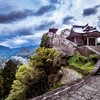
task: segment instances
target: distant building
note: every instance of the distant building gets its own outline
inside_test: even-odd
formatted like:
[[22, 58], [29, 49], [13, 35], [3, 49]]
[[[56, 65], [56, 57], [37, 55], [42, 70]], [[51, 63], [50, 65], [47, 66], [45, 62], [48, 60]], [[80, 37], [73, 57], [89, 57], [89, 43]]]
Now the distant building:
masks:
[[70, 34], [67, 38], [68, 39], [73, 42], [75, 42], [78, 46], [87, 45], [92, 46], [96, 46], [97, 44], [97, 38], [100, 37], [100, 32], [98, 31], [97, 30], [95, 26], [95, 28], [91, 26], [90, 27], [87, 23], [85, 26], [74, 25], [72, 26]]
[[54, 34], [56, 34], [56, 33], [58, 29], [54, 28], [50, 28], [49, 31], [50, 32]]

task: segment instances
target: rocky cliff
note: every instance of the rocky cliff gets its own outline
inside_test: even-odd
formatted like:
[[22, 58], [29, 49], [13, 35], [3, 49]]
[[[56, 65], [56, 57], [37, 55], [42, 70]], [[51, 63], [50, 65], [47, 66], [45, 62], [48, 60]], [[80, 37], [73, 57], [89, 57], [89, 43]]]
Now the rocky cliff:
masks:
[[52, 32], [47, 32], [49, 33], [44, 34], [41, 41], [41, 45], [40, 46], [44, 47], [48, 47], [53, 48], [61, 53], [61, 57], [63, 58], [64, 57], [68, 57], [73, 55], [77, 51], [84, 56], [88, 57], [92, 54], [95, 54], [100, 55], [100, 46], [86, 46], [86, 45], [78, 47], [77, 44], [65, 38], [68, 36], [63, 32], [62, 31], [60, 35], [51, 33]]
[[[67, 39], [66, 38], [67, 36], [64, 32], [63, 34], [61, 33], [60, 35], [49, 32], [45, 34], [44, 34], [42, 38], [40, 46], [42, 47], [51, 48], [55, 49], [56, 51], [60, 52], [62, 60], [61, 63], [64, 61], [65, 62], [67, 62], [67, 64], [62, 65], [61, 69], [59, 71], [56, 75], [50, 75], [48, 79], [51, 83], [61, 82], [61, 84], [65, 85], [59, 88], [49, 92], [41, 96], [31, 99], [32, 100], [57, 100], [55, 99], [60, 100], [55, 97], [56, 94], [60, 93], [62, 94], [64, 92], [65, 94], [65, 91], [63, 91], [61, 90], [65, 90], [69, 89], [68, 84], [71, 84], [78, 80], [82, 79], [83, 77], [82, 75], [77, 72], [80, 72], [76, 70], [78, 70], [85, 71], [82, 69], [85, 69], [84, 66], [81, 68], [80, 67], [85, 64], [87, 64], [86, 67], [86, 71], [87, 69], [88, 68], [92, 66], [88, 64], [91, 64], [90, 62], [88, 63], [88, 61], [86, 57], [84, 59], [84, 56], [90, 56], [90, 54], [95, 53], [97, 53], [98, 55], [99, 48], [98, 51], [96, 51], [92, 48], [88, 46], [83, 46], [79, 47], [74, 43], [70, 41]], [[66, 60], [68, 60], [70, 58], [72, 58], [68, 56], [72, 56], [73, 58], [73, 55], [77, 53], [78, 52], [83, 55], [85, 55], [81, 57], [80, 54], [78, 59], [76, 55], [75, 58], [77, 59], [77, 63], [81, 62], [82, 59], [82, 64], [79, 65], [79, 69], [78, 67], [74, 67], [73, 69], [70, 69], [71, 67], [68, 63]], [[73, 61], [74, 60], [71, 60], [71, 64]], [[75, 62], [76, 66], [78, 65]], [[69, 58], [67, 59], [65, 58], [67, 57]], [[69, 65], [70, 67], [68, 67]], [[60, 76], [60, 80], [59, 78]], [[84, 62], [85, 61], [87, 62]]]
[[66, 40], [66, 35], [64, 34], [56, 35], [58, 34], [53, 34], [49, 32], [45, 34], [42, 38], [41, 45], [39, 46], [49, 47], [53, 48], [61, 53], [61, 57], [70, 56], [71, 56], [75, 53], [77, 46], [76, 44], [72, 42], [67, 39]]

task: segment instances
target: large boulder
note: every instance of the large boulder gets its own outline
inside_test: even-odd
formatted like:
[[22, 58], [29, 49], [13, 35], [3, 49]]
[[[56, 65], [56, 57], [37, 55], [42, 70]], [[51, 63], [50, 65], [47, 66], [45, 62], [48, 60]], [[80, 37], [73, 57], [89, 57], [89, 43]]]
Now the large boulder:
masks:
[[61, 35], [55, 35], [57, 34], [51, 36], [50, 34], [51, 41], [50, 39], [50, 41], [51, 47], [55, 49], [56, 50], [61, 53], [61, 57], [70, 56], [71, 56], [75, 53], [77, 46], [76, 44], [72, 42], [65, 38], [65, 36]]
[[77, 47], [77, 49], [81, 55], [86, 56], [84, 57], [88, 57], [92, 54], [95, 54], [100, 55], [100, 46], [80, 46], [82, 47]]
[[71, 69], [62, 67], [60, 71], [58, 72], [63, 75], [62, 76], [62, 77], [60, 81], [62, 84], [68, 84], [73, 82], [77, 80], [82, 78], [82, 75], [81, 75], [77, 72]]

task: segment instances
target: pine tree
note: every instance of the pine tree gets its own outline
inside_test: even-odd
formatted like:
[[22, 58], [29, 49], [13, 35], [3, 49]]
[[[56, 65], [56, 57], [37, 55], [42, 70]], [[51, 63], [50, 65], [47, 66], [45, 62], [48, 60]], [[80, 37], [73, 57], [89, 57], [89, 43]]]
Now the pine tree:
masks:
[[48, 81], [48, 77], [50, 74], [57, 73], [60, 67], [60, 57], [58, 52], [57, 52], [53, 49], [41, 47], [40, 47], [36, 50], [36, 54], [32, 57], [31, 56], [30, 63], [28, 65], [24, 65], [20, 66], [17, 72], [16, 73], [16, 80], [13, 81], [12, 90], [11, 90], [9, 95], [8, 96], [5, 100], [26, 100], [31, 97], [34, 96], [36, 96], [46, 92], [49, 88]]
[[15, 63], [13, 62], [15, 61], [9, 60], [8, 60], [5, 65], [4, 68], [3, 73], [2, 71], [3, 80], [4, 78], [3, 87], [4, 91], [3, 95], [4, 99], [9, 93], [11, 89], [11, 86], [13, 82], [14, 79], [15, 81], [15, 76], [17, 68], [17, 64]]
[[1, 71], [0, 73], [0, 100], [2, 99], [3, 95], [3, 82], [4, 80], [1, 74]]

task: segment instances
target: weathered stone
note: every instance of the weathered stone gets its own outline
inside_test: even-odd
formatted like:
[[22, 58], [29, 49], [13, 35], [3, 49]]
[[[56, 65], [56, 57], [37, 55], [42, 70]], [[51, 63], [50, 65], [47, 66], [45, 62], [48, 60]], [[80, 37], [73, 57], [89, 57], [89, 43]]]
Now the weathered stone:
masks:
[[97, 74], [100, 70], [100, 60], [99, 60], [96, 65], [94, 69], [91, 74], [93, 75]]
[[[89, 77], [89, 79], [87, 79], [83, 82], [85, 83], [82, 83], [77, 86], [72, 88], [72, 87], [71, 85], [70, 90], [69, 92], [69, 88], [68, 88], [65, 86], [62, 87], [55, 91], [49, 93], [45, 93], [47, 94], [31, 99], [34, 100], [100, 100], [100, 88], [97, 87], [100, 87], [100, 76], [91, 76], [93, 77]], [[90, 84], [93, 86], [88, 85]], [[79, 88], [76, 88], [77, 87]], [[65, 90], [67, 91], [64, 91]]]
[[70, 97], [69, 96], [68, 100], [78, 100], [76, 98]]
[[56, 35], [58, 34], [53, 35], [48, 33], [49, 40], [49, 44], [47, 45], [51, 45], [49, 46], [55, 49], [55, 50], [61, 53], [61, 57], [70, 56], [72, 56], [75, 52], [77, 45], [76, 44], [72, 42], [65, 38], [67, 37], [64, 35]]
[[84, 85], [83, 88], [84, 88], [91, 91], [98, 91], [92, 87], [88, 86], [89, 85]]
[[95, 95], [93, 98], [93, 100], [100, 100], [100, 96]]
[[82, 96], [75, 94], [71, 95], [72, 97], [78, 100], [84, 100], [86, 99]]
[[67, 84], [75, 81], [78, 79], [81, 79], [83, 77], [75, 71], [71, 69], [62, 67], [60, 71], [64, 74], [63, 75], [61, 79], [61, 83], [63, 84]]
[[91, 53], [92, 54], [96, 54], [100, 55], [100, 47], [98, 46], [79, 46], [81, 47], [77, 47], [77, 50], [84, 56], [89, 57]]

